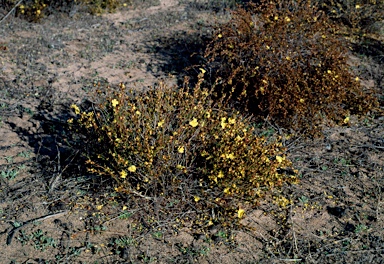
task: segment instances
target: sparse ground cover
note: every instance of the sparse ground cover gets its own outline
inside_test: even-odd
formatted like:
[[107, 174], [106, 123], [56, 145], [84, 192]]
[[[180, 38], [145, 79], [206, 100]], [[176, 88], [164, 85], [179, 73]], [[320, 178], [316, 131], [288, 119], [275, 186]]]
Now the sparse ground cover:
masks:
[[263, 198], [253, 210], [246, 211], [240, 222], [242, 226], [223, 226], [216, 222], [203, 228], [197, 228], [191, 224], [195, 215], [187, 211], [179, 212], [175, 210], [181, 202], [168, 200], [164, 210], [169, 210], [169, 215], [154, 211], [155, 205], [142, 203], [139, 198], [127, 198], [114, 190], [108, 179], [91, 174], [84, 168], [83, 146], [75, 144], [67, 121], [75, 116], [70, 107], [73, 103], [85, 109], [91, 109], [96, 99], [92, 96], [96, 90], [104, 90], [108, 84], [116, 88], [121, 81], [127, 87], [142, 90], [162, 81], [169, 85], [181, 83], [185, 68], [201, 63], [204, 51], [204, 41], [212, 38], [215, 23], [228, 21], [230, 15], [223, 8], [235, 6], [234, 1], [176, 1], [167, 1], [137, 1], [112, 13], [94, 17], [80, 8], [69, 9], [67, 13], [54, 12], [35, 24], [10, 16], [0, 24], [0, 236], [2, 263], [292, 263], [381, 263], [384, 257], [383, 195], [384, 187], [384, 136], [382, 108], [383, 104], [383, 36], [378, 33], [372, 38], [358, 39], [348, 35], [354, 48], [348, 58], [354, 72], [360, 79], [363, 86], [377, 88], [380, 106], [378, 111], [359, 119], [353, 115], [345, 126], [324, 126], [323, 138], [311, 139], [287, 136], [284, 129], [265, 121], [255, 124], [256, 132], [272, 140], [280, 137], [287, 150], [287, 157], [298, 171], [299, 184], [286, 185]]

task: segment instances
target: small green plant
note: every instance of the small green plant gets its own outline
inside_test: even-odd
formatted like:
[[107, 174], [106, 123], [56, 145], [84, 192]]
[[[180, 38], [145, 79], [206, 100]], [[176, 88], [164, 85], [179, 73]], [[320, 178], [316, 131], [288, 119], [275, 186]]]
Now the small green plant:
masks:
[[39, 249], [39, 250], [43, 251], [48, 247], [56, 247], [56, 242], [53, 238], [46, 236], [46, 232], [45, 234], [41, 229], [39, 229], [31, 234], [31, 239], [34, 243], [34, 245], [35, 249]]
[[9, 168], [11, 169], [2, 170], [0, 174], [2, 178], [12, 180], [19, 174], [19, 170], [17, 169], [13, 169]]
[[31, 152], [27, 151], [23, 151], [17, 154], [18, 157], [29, 158], [31, 156]]
[[163, 237], [163, 233], [159, 231], [157, 231], [153, 233], [152, 236], [157, 239], [161, 239]]
[[121, 248], [133, 245], [135, 243], [136, 243], [135, 239], [130, 237], [122, 237], [114, 239], [113, 238], [112, 244], [114, 244], [118, 246], [119, 247], [123, 247]]
[[217, 236], [223, 239], [227, 239], [228, 235], [226, 231], [220, 230], [219, 232], [218, 230]]
[[27, 244], [30, 240], [30, 237], [26, 234], [24, 230], [21, 230], [19, 236], [18, 235], [17, 239], [23, 246]]
[[214, 73], [214, 84], [215, 90], [219, 95], [224, 94], [241, 105], [247, 110], [260, 117], [266, 117], [281, 126], [312, 135], [319, 135], [325, 119], [334, 121], [345, 125], [349, 123], [349, 114], [354, 113], [366, 113], [378, 105], [377, 100], [373, 95], [375, 91], [365, 91], [360, 85], [359, 78], [351, 74], [347, 62], [348, 48], [343, 38], [337, 35], [339, 28], [331, 22], [324, 12], [318, 10], [315, 4], [310, 1], [285, 1], [281, 0], [274, 2], [263, 0], [256, 4], [250, 4], [247, 10], [241, 9], [232, 12], [232, 18], [229, 22], [219, 26], [212, 41], [207, 47], [205, 55], [208, 61], [204, 66]]
[[[295, 175], [288, 175], [284, 172], [291, 169], [291, 163], [284, 154], [285, 149], [279, 141], [269, 142], [266, 138], [257, 136], [251, 118], [245, 117], [232, 108], [225, 107], [222, 100], [213, 100], [208, 89], [201, 88], [204, 76], [203, 71], [199, 76], [199, 82], [191, 89], [187, 81], [184, 88], [178, 89], [161, 84], [157, 88], [141, 92], [127, 89], [122, 83], [119, 90], [106, 95], [94, 111], [82, 111], [77, 105], [71, 105], [77, 117], [68, 120], [75, 132], [85, 136], [87, 149], [86, 158], [89, 172], [113, 179], [114, 190], [123, 195], [131, 195], [143, 200], [142, 204], [151, 207], [151, 201], [158, 201], [157, 205], [163, 208], [160, 212], [174, 213], [176, 218], [180, 211], [192, 211], [195, 215], [195, 224], [202, 226], [207, 225], [213, 221], [231, 225], [243, 217], [248, 207], [254, 206], [258, 203], [257, 198], [262, 197], [272, 189], [279, 187], [286, 183], [293, 183], [297, 181]], [[153, 213], [154, 208], [145, 211]]]
[[21, 222], [15, 221], [11, 224], [16, 228], [19, 227], [23, 224]]
[[121, 213], [118, 218], [124, 220], [124, 219], [128, 219], [134, 214], [130, 212], [123, 212], [125, 213]]
[[362, 224], [358, 224], [355, 229], [355, 233], [357, 234], [365, 231], [369, 229], [368, 228], [366, 225]]
[[13, 161], [13, 156], [5, 156], [4, 158], [7, 162], [8, 163], [12, 163]]
[[114, 238], [112, 238], [108, 244], [108, 247], [111, 248], [112, 252], [119, 255], [123, 253], [126, 249], [133, 246], [137, 244], [137, 242], [134, 238], [125, 236], [124, 237]]
[[309, 200], [306, 196], [302, 196], [300, 197], [299, 198], [299, 202], [303, 205], [308, 204]]
[[103, 225], [96, 225], [94, 226], [90, 229], [94, 232], [99, 232], [97, 233], [107, 230], [107, 227]]
[[339, 164], [343, 166], [349, 166], [351, 165], [351, 161], [347, 159], [343, 158], [335, 158], [334, 162], [335, 164]]

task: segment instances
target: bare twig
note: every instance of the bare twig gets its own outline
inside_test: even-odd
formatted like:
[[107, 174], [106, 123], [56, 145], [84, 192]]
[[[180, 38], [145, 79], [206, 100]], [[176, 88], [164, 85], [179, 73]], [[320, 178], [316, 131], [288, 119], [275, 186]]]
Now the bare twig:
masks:
[[18, 6], [22, 3], [23, 0], [20, 0], [6, 15], [0, 20], [0, 24], [1, 23], [14, 11], [17, 7]]
[[49, 192], [53, 192], [51, 191], [54, 190], [57, 184], [60, 180], [63, 173], [68, 167], [72, 162], [77, 155], [79, 151], [80, 150], [77, 150], [70, 162], [61, 170], [60, 150], [59, 149], [57, 145], [58, 157], [58, 172], [56, 176], [51, 180], [49, 188]]
[[6, 244], [9, 245], [11, 244], [14, 234], [19, 230], [23, 228], [29, 224], [34, 222], [37, 221], [43, 221], [53, 217], [59, 217], [68, 213], [68, 211], [64, 211], [62, 212], [56, 213], [33, 219], [29, 220], [25, 222], [20, 226], [13, 228], [8, 234]]
[[290, 207], [290, 217], [292, 228], [291, 228], [292, 230], [293, 240], [296, 251], [298, 254], [299, 250], [298, 249], [296, 236], [294, 228], [294, 224], [292, 216], [293, 215], [292, 210], [292, 204]]
[[384, 146], [379, 146], [371, 144], [368, 145], [369, 144], [364, 145], [357, 145], [353, 147], [363, 148], [378, 149], [384, 149]]
[[155, 200], [155, 198], [153, 197], [151, 197], [143, 195], [142, 194], [131, 189], [129, 191], [134, 194], [142, 198], [149, 200]]
[[327, 254], [326, 257], [330, 257], [335, 256], [341, 254], [352, 253], [350, 254], [356, 253], [356, 254], [360, 253], [377, 252], [384, 250], [384, 248], [377, 248], [379, 249], [365, 250], [355, 250], [345, 251], [338, 253]]

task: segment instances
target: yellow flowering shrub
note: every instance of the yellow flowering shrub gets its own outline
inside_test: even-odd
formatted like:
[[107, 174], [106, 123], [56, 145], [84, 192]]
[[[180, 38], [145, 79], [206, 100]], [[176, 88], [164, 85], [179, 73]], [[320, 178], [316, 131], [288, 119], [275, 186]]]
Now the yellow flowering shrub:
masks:
[[[245, 117], [233, 109], [223, 105], [223, 100], [213, 101], [209, 91], [201, 88], [204, 73], [202, 72], [195, 87], [191, 89], [186, 81], [185, 88], [179, 89], [161, 84], [153, 89], [141, 92], [126, 89], [124, 85], [120, 85], [119, 90], [108, 94], [92, 112], [82, 111], [78, 106], [72, 105], [74, 116], [69, 122], [75, 132], [83, 136], [88, 152], [85, 153], [89, 172], [113, 179], [114, 188], [118, 193], [142, 199], [147, 206], [153, 200], [158, 208], [170, 203], [175, 206], [174, 200], [178, 200], [176, 214], [184, 210], [196, 213], [196, 224], [203, 225], [210, 221], [226, 222], [243, 217], [247, 209], [257, 204], [258, 199], [273, 188], [280, 187], [286, 182], [295, 183], [296, 179], [291, 164], [285, 155], [285, 150], [278, 141], [268, 142], [265, 138], [257, 136], [250, 117]], [[164, 212], [171, 213], [165, 207]], [[288, 176], [287, 171], [293, 172]]]
[[371, 33], [378, 33], [383, 22], [384, 12], [384, 1], [376, 0], [318, 0], [319, 7], [326, 12], [326, 14], [336, 21], [347, 27], [344, 33], [352, 35], [359, 38], [366, 37], [362, 34]]
[[16, 10], [16, 15], [24, 18], [30, 21], [37, 22], [47, 14], [53, 10], [70, 12], [73, 5], [83, 5], [88, 7], [88, 11], [93, 14], [98, 14], [103, 13], [107, 11], [115, 11], [118, 7], [122, 6], [126, 6], [132, 2], [129, 0], [79, 0], [75, 1], [71, 0], [28, 0], [19, 2], [18, 0], [3, 0], [2, 3], [3, 7], [10, 10], [18, 4]]

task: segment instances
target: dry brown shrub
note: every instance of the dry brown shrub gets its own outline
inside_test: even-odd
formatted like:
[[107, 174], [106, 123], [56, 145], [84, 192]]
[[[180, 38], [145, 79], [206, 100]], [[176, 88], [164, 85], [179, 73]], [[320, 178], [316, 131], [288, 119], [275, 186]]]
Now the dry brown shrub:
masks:
[[247, 10], [243, 9], [233, 11], [231, 20], [217, 29], [214, 39], [208, 46], [205, 53], [208, 62], [206, 66], [215, 74], [215, 88], [218, 94], [230, 94], [232, 99], [240, 102], [246, 109], [258, 116], [268, 117], [279, 125], [312, 135], [317, 135], [320, 131], [320, 124], [324, 122], [324, 118], [341, 123], [348, 121], [348, 116], [352, 113], [366, 113], [378, 103], [372, 95], [373, 91], [364, 91], [357, 77], [352, 75], [347, 64], [348, 49], [343, 39], [336, 34], [338, 27], [321, 11], [309, 1], [279, 1], [275, 2], [263, 1], [259, 4], [251, 4]]

